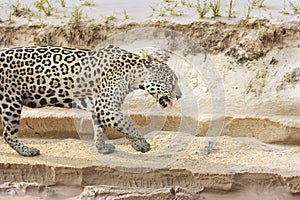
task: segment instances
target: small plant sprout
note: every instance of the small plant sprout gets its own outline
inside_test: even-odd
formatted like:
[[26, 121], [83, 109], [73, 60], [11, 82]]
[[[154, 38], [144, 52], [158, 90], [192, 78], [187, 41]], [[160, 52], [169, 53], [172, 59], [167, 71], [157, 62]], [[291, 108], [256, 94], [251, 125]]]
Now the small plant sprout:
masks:
[[262, 26], [260, 21], [259, 19], [257, 23], [258, 29], [258, 35], [260, 40], [263, 41], [266, 35], [266, 28]]
[[256, 7], [260, 8], [264, 7], [264, 4], [265, 0], [248, 0], [249, 3], [253, 6], [258, 6]]
[[38, 18], [40, 28], [43, 28], [45, 26], [41, 12], [40, 11], [37, 15], [37, 20]]
[[286, 11], [286, 0], [284, 0], [284, 11]]
[[264, 4], [265, 0], [257, 0], [257, 7], [260, 8], [264, 7], [265, 5]]
[[165, 16], [165, 9], [161, 8], [159, 11], [159, 16], [161, 17]]
[[150, 16], [148, 17], [153, 17], [155, 12], [156, 12], [156, 8], [153, 6], [149, 5], [150, 9], [151, 7], [152, 12]]
[[95, 30], [97, 26], [97, 25], [94, 19], [92, 19], [91, 23], [89, 25], [89, 29], [91, 30]]
[[183, 6], [185, 6], [191, 8], [193, 7], [193, 3], [192, 3], [188, 0], [181, 0], [182, 7]]
[[59, 2], [61, 6], [62, 7], [66, 7], [66, 3], [65, 0], [57, 0], [57, 2]]
[[167, 7], [165, 7], [166, 12], [167, 11], [169, 11], [171, 17], [172, 16], [181, 16], [183, 15], [183, 11], [179, 10], [176, 10], [176, 9], [178, 6], [178, 2], [176, 2], [178, 1], [174, 2], [174, 4], [171, 4]]
[[214, 0], [214, 2], [210, 2], [210, 7], [213, 13], [213, 17], [220, 16], [219, 14], [220, 10], [221, 4], [220, 0]]
[[94, 6], [95, 4], [93, 0], [80, 0], [82, 6]]
[[181, 0], [181, 3], [184, 7], [187, 3], [186, 0]]
[[298, 11], [299, 13], [300, 8], [299, 4], [297, 5], [296, 6], [293, 2], [289, 1], [288, 1], [291, 9], [292, 9], [295, 15]]
[[31, 13], [30, 12], [27, 16], [28, 23], [29, 22], [33, 21], [32, 20], [32, 18], [33, 14]]
[[8, 5], [9, 5], [11, 11], [11, 15], [13, 15], [19, 17], [23, 15], [25, 16], [29, 13], [31, 12], [29, 8], [27, 7], [21, 7], [21, 4], [19, 0], [18, 1], [17, 0], [15, 4], [14, 4], [9, 1]]
[[123, 10], [123, 15], [125, 20], [128, 19], [129, 19], [129, 15], [127, 13], [126, 9]]
[[107, 24], [111, 21], [115, 20], [117, 18], [113, 15], [109, 15], [111, 16], [104, 17], [104, 23]]
[[[160, 17], [167, 16], [165, 15], [174, 16], [181, 16], [183, 15], [183, 11], [180, 9], [178, 8], [180, 7], [179, 2], [178, 0], [163, 0], [165, 1], [161, 4], [160, 5], [156, 4], [155, 6], [151, 5], [149, 7], [151, 8], [152, 12], [150, 16], [148, 17], [154, 17], [152, 16], [157, 15]], [[186, 3], [186, 1], [183, 2]]]
[[280, 12], [283, 14], [289, 14], [286, 9], [286, 0], [284, 0], [283, 10]]
[[11, 11], [8, 15], [7, 19], [8, 23], [8, 24], [12, 24], [13, 22], [12, 17], [13, 15]]
[[252, 9], [252, 8], [249, 4], [247, 8], [246, 20], [249, 20], [251, 16], [250, 17]]
[[96, 24], [93, 23], [89, 25], [89, 29], [94, 30], [96, 28]]
[[80, 23], [82, 19], [82, 16], [83, 12], [82, 8], [79, 7], [75, 7], [73, 11], [71, 13], [70, 24], [74, 26], [75, 27], [77, 27]]
[[178, 6], [178, 2], [174, 2], [176, 3], [174, 5], [170, 5], [170, 7], [167, 7], [166, 10], [168, 10], [170, 13], [170, 15], [174, 15], [176, 7]]
[[18, 14], [20, 12], [20, 8], [21, 4], [19, 0], [14, 4], [9, 1], [9, 6], [12, 12], [12, 15], [14, 15], [18, 16], [17, 12]]
[[204, 0], [203, 5], [202, 7], [199, 0], [198, 0], [196, 5], [196, 9], [200, 18], [204, 18], [204, 17], [209, 11], [209, 7], [206, 1]]
[[233, 17], [233, 0], [230, 0], [229, 3], [229, 8], [228, 15], [230, 18]]
[[46, 17], [47, 16], [50, 16], [53, 9], [51, 4], [50, 4], [49, 0], [36, 0], [34, 3], [35, 6], [39, 11], [44, 13]]

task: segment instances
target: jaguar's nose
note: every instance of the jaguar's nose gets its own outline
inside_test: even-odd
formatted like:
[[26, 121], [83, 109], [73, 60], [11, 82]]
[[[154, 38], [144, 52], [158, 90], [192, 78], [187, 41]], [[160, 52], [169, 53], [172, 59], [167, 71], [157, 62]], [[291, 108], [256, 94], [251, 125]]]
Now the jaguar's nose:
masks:
[[182, 96], [182, 93], [179, 87], [178, 86], [177, 84], [175, 88], [175, 94], [178, 101]]

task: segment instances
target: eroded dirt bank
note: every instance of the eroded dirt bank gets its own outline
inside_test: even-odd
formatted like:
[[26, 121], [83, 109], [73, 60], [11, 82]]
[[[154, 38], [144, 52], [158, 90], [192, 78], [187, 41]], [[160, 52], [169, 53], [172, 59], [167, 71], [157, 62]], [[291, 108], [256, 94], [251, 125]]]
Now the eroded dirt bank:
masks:
[[291, 23], [287, 26], [282, 25], [278, 26], [271, 23], [267, 20], [259, 20], [245, 21], [247, 20], [232, 24], [215, 21], [194, 22], [189, 24], [179, 24], [167, 22], [163, 22], [127, 23], [119, 25], [107, 24], [100, 24], [96, 26], [90, 27], [80, 25], [75, 27], [70, 25], [62, 26], [49, 26], [41, 27], [37, 25], [27, 26], [0, 26], [0, 31], [1, 35], [0, 40], [2, 47], [10, 47], [34, 45], [58, 45], [92, 49], [111, 36], [128, 30], [142, 28], [153, 27], [159, 29], [166, 29], [176, 31], [186, 35], [201, 45], [207, 52], [215, 54], [227, 51], [227, 55], [234, 55], [234, 50], [228, 49], [232, 46], [238, 44], [243, 36], [248, 35], [251, 30], [257, 31], [259, 22], [262, 26], [266, 28], [266, 33], [261, 39], [256, 41], [257, 45], [263, 45], [265, 49], [256, 49], [252, 47], [247, 47], [250, 49], [244, 49], [253, 56], [247, 57], [248, 62], [263, 56], [273, 47], [279, 48], [290, 47], [298, 47], [298, 43], [291, 43], [291, 41], [299, 41], [300, 35], [298, 28], [300, 23]]
[[[164, 132], [157, 132], [148, 138], [153, 148], [151, 152], [144, 154], [135, 152], [123, 139], [113, 141], [117, 148], [115, 154], [105, 155], [98, 154], [92, 142], [74, 139], [60, 140], [23, 140], [28, 144], [41, 149], [41, 155], [33, 158], [26, 158], [18, 156], [2, 142], [0, 148], [2, 157], [0, 165], [1, 183], [14, 182], [27, 182], [32, 183], [30, 187], [26, 188], [27, 184], [20, 185], [8, 184], [1, 185], [2, 194], [24, 194], [27, 189], [30, 194], [43, 195], [47, 194], [53, 197], [61, 195], [59, 187], [64, 185], [72, 187], [95, 185], [110, 185], [115, 187], [106, 186], [96, 187], [86, 187], [83, 192], [79, 187], [76, 191], [84, 197], [100, 197], [109, 196], [122, 199], [127, 195], [129, 200], [139, 197], [149, 198], [157, 195], [157, 199], [167, 196], [173, 197], [182, 194], [187, 199], [200, 199], [211, 192], [218, 193], [222, 191], [232, 192], [238, 196], [239, 192], [248, 192], [257, 198], [268, 190], [272, 195], [277, 193], [286, 199], [294, 199], [299, 198], [300, 187], [299, 166], [299, 146], [287, 146], [269, 145], [262, 143], [255, 139], [226, 137], [212, 138], [207, 138], [196, 137], [182, 133]], [[210, 148], [208, 144], [213, 144]]]

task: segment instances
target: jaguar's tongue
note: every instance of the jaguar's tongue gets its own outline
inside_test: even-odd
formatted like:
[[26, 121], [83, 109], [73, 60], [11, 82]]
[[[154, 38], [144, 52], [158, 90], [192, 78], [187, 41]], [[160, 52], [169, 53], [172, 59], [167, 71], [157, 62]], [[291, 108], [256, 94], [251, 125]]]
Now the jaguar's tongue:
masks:
[[172, 102], [165, 100], [164, 99], [164, 103], [167, 104], [168, 107], [172, 107], [173, 106], [173, 102]]

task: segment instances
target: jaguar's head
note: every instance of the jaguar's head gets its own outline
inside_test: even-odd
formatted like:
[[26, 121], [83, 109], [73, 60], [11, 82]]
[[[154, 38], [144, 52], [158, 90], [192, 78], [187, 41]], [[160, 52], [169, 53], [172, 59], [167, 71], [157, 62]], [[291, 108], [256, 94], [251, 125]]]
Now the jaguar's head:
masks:
[[164, 108], [168, 107], [173, 105], [173, 101], [176, 99], [180, 99], [182, 95], [182, 94], [179, 87], [178, 86], [178, 78], [169, 66], [163, 63], [156, 61], [144, 61], [144, 66], [147, 72], [146, 78], [142, 81], [140, 88], [145, 90], [155, 98], [156, 98], [157, 102]]

